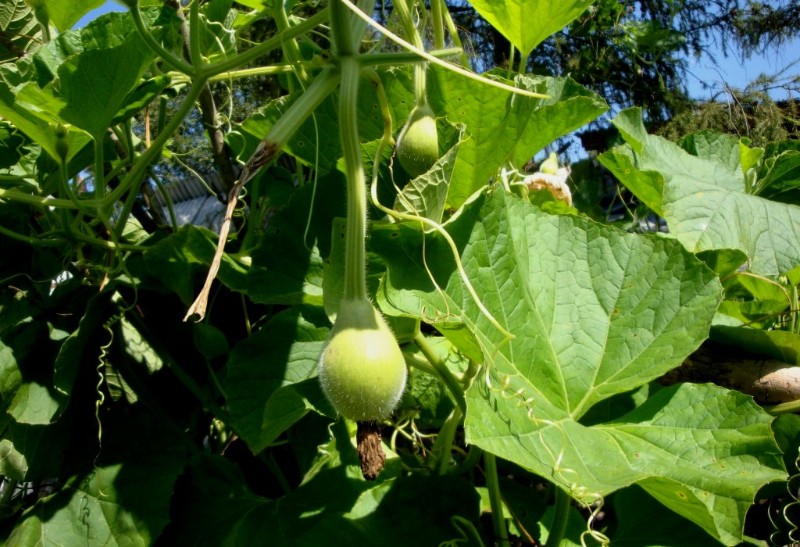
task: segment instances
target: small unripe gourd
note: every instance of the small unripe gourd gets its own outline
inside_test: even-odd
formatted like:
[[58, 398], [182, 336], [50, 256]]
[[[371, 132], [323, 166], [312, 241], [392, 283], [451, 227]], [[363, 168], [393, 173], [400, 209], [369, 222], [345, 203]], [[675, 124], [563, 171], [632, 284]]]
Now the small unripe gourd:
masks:
[[428, 104], [424, 103], [415, 107], [412, 111], [405, 125], [398, 136], [397, 145], [397, 156], [401, 165], [412, 177], [416, 177], [428, 171], [435, 163], [439, 157], [438, 135], [435, 114]]
[[396, 407], [405, 388], [407, 371], [404, 359], [394, 335], [377, 309], [367, 299], [344, 299], [341, 304], [334, 324], [319, 360], [319, 378], [324, 392], [336, 410], [347, 418], [358, 421], [379, 421], [388, 417]]

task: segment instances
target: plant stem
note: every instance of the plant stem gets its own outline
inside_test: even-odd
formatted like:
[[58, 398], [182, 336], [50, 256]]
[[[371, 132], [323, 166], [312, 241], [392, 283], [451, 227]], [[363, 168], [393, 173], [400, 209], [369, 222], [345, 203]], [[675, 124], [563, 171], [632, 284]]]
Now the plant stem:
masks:
[[195, 69], [201, 69], [204, 64], [201, 48], [200, 39], [201, 29], [199, 13], [199, 0], [192, 0], [190, 7], [189, 47], [189, 53], [190, 61]]
[[484, 468], [491, 509], [493, 528], [497, 544], [501, 547], [510, 547], [504, 516], [497, 469], [496, 458], [492, 453], [484, 452]]
[[570, 496], [559, 487], [555, 487], [555, 500], [554, 513], [545, 547], [556, 547], [561, 544], [566, 528], [569, 516]]
[[441, 0], [431, 0], [430, 4], [431, 8], [434, 49], [444, 49], [444, 31], [443, 8]]
[[355, 57], [345, 56], [340, 59], [341, 81], [339, 108], [340, 134], [347, 185], [347, 226], [345, 246], [345, 254], [346, 258], [345, 269], [344, 299], [366, 299], [365, 249], [366, 227], [366, 191], [356, 117], [360, 65]]
[[[295, 38], [290, 38], [285, 40], [283, 46], [284, 54], [292, 66], [295, 67], [296, 76], [304, 88], [308, 82], [309, 77], [301, 62], [303, 60], [299, 46]], [[291, 28], [284, 2], [279, 2], [277, 7], [273, 11], [273, 16], [277, 25], [279, 32], [283, 33]]]
[[[97, 200], [100, 201], [104, 198], [106, 189], [105, 184], [104, 161], [104, 141], [105, 131], [99, 135], [93, 135], [94, 143], [94, 195]], [[69, 181], [65, 179], [65, 184], [69, 185]]]
[[[359, 56], [362, 67], [371, 66], [388, 66], [424, 62], [423, 58], [415, 53], [411, 52], [383, 52], [379, 53], [367, 53]], [[446, 48], [427, 52], [432, 56], [438, 58], [457, 57], [462, 51], [458, 48]]]
[[321, 10], [307, 19], [295, 25], [260, 44], [244, 52], [213, 64], [206, 65], [202, 72], [207, 77], [230, 71], [254, 61], [258, 58], [280, 47], [287, 40], [295, 38], [304, 34], [328, 20], [330, 16], [329, 8]]
[[[418, 30], [414, 24], [410, 8], [413, 4], [413, 0], [395, 0], [394, 7], [403, 23], [405, 32], [409, 40], [414, 46], [420, 50], [424, 50], [424, 45]], [[414, 84], [415, 106], [422, 106], [427, 103], [426, 80], [426, 71], [427, 63], [421, 62], [414, 65]]]
[[[275, 146], [279, 149], [283, 147], [305, 121], [315, 110], [320, 103], [334, 91], [340, 80], [340, 72], [331, 67], [324, 70], [316, 76], [310, 86], [294, 101], [286, 112], [278, 120], [273, 126], [264, 140]], [[351, 121], [355, 125], [355, 117]], [[359, 153], [359, 162], [361, 157]]]
[[14, 201], [20, 203], [42, 207], [50, 207], [76, 210], [80, 209], [79, 205], [69, 199], [36, 196], [13, 189], [6, 189], [0, 188], [0, 199]]
[[153, 36], [146, 27], [143, 20], [138, 5], [129, 10], [136, 28], [140, 35], [151, 49], [156, 53], [168, 64], [177, 70], [187, 75], [191, 75], [196, 71], [194, 67], [163, 47]]

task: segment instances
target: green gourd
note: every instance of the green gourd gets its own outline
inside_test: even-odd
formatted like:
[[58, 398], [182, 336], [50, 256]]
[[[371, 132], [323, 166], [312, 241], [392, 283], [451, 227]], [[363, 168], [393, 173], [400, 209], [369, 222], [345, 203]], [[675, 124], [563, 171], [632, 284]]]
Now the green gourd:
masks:
[[398, 136], [396, 153], [398, 160], [409, 175], [416, 177], [428, 171], [439, 158], [439, 147], [435, 113], [426, 102], [413, 108], [405, 125]]
[[404, 359], [394, 335], [377, 309], [367, 299], [344, 299], [341, 304], [334, 324], [319, 360], [319, 378], [324, 392], [336, 410], [345, 417], [357, 421], [379, 421], [388, 417], [396, 407], [404, 391], [407, 377], [407, 369]]

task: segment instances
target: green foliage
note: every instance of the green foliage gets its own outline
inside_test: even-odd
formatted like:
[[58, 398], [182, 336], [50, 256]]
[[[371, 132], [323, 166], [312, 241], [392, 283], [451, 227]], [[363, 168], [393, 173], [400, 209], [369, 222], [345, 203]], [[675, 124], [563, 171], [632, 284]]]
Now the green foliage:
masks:
[[[599, 158], [642, 203], [668, 222], [670, 234], [636, 234], [590, 219], [580, 211], [601, 205], [527, 191], [525, 164], [555, 140], [594, 120], [609, 108], [601, 98], [572, 79], [496, 70], [471, 78], [446, 64], [413, 71], [419, 60], [367, 32], [340, 0], [322, 11], [310, 3], [193, 1], [180, 9], [157, 2], [125, 2], [132, 12], [107, 15], [79, 31], [65, 30], [95, 3], [14, 2], [1, 7], [0, 97], [0, 343], [0, 538], [10, 544], [239, 545], [267, 541], [283, 545], [508, 545], [513, 541], [568, 545], [613, 540], [624, 545], [737, 545], [748, 535], [764, 541], [773, 530], [744, 528], [764, 497], [778, 504], [797, 453], [800, 424], [789, 415], [779, 421], [743, 393], [711, 385], [658, 383], [708, 340], [793, 364], [798, 364], [798, 191], [800, 150], [794, 142], [759, 143], [711, 132], [695, 133], [676, 144], [648, 133], [637, 110], [622, 111], [613, 121], [625, 142]], [[370, 299], [386, 317], [410, 371], [397, 410], [380, 423], [384, 466], [373, 482], [365, 480], [363, 425], [341, 418], [321, 389], [319, 359], [354, 266], [346, 255], [354, 188], [371, 194], [364, 283]], [[222, 239], [204, 227], [161, 225], [152, 196], [171, 171], [165, 160], [181, 161], [198, 119], [205, 127], [190, 139], [207, 139], [212, 158], [185, 158], [185, 164], [235, 165]], [[587, 2], [477, 3], [475, 7], [526, 55], [566, 24], [578, 33]], [[418, 97], [420, 73], [437, 123], [438, 157], [411, 181], [391, 146]], [[629, 25], [628, 46], [643, 56], [679, 47], [680, 37], [663, 25]], [[276, 92], [254, 114], [245, 95], [261, 78]], [[427, 20], [443, 36], [450, 20], [440, 1]], [[555, 178], [566, 172], [554, 156], [542, 171]], [[613, 20], [612, 3], [598, 2], [593, 13]], [[340, 87], [341, 66], [363, 76]], [[330, 49], [330, 29], [341, 50]]]
[[746, 168], [750, 150], [746, 142], [740, 143], [734, 138], [716, 135], [705, 135], [703, 146], [696, 146], [697, 138], [683, 143], [689, 150], [685, 151], [679, 146], [662, 138], [646, 134], [639, 111], [632, 109], [621, 113], [614, 121], [627, 144], [601, 155], [600, 161], [648, 206], [666, 220], [671, 233], [691, 252], [725, 249], [741, 250], [747, 257], [749, 270], [759, 275], [776, 276], [792, 270], [800, 262], [798, 232], [791, 227], [800, 224], [800, 209], [795, 205], [776, 202], [759, 196], [761, 189], [771, 186], [770, 181], [763, 178], [764, 169], [752, 171]]

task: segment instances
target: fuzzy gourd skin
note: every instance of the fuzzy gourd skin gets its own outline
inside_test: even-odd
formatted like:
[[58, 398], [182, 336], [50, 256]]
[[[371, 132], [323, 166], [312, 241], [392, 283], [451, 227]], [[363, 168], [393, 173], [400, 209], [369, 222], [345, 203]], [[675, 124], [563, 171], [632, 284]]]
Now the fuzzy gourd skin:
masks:
[[407, 373], [405, 361], [395, 338], [382, 316], [368, 300], [346, 300], [342, 301], [334, 326], [330, 333], [319, 360], [319, 378], [324, 392], [336, 410], [345, 417], [357, 421], [379, 421], [388, 417], [396, 407], [405, 388]]
[[416, 177], [428, 171], [435, 163], [439, 157], [438, 135], [434, 111], [426, 104], [413, 108], [408, 120], [398, 136], [397, 145], [397, 157], [401, 165], [412, 177]]

